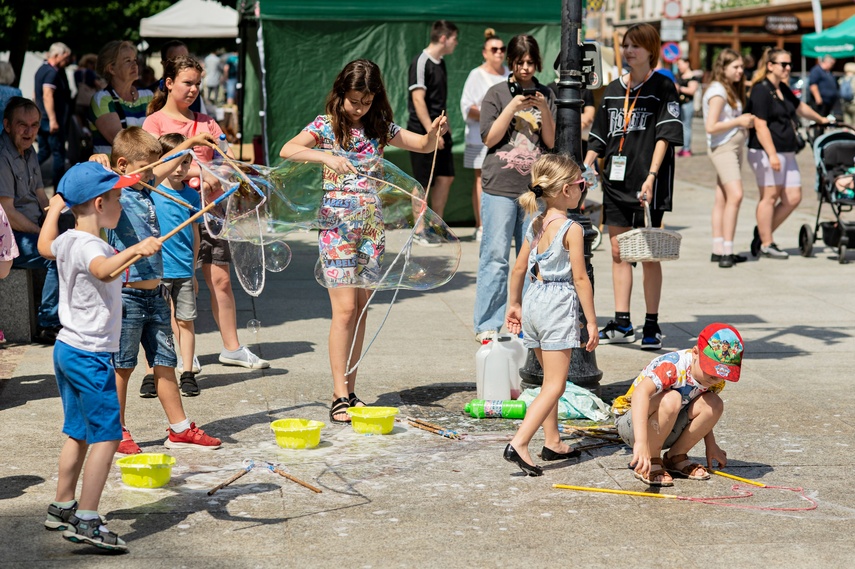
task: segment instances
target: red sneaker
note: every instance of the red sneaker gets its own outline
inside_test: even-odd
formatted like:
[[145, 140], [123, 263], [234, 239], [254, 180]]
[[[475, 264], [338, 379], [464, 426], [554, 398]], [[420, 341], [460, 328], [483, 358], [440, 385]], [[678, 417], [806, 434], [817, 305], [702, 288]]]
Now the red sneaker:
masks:
[[215, 450], [221, 447], [221, 440], [208, 435], [202, 430], [196, 427], [195, 423], [191, 423], [190, 428], [180, 433], [176, 433], [170, 428], [167, 429], [168, 437], [164, 444], [168, 448], [193, 448], [201, 450]]
[[128, 429], [124, 427], [122, 429], [122, 440], [120, 443], [116, 452], [123, 454], [137, 454], [142, 452], [141, 448], [134, 441]]

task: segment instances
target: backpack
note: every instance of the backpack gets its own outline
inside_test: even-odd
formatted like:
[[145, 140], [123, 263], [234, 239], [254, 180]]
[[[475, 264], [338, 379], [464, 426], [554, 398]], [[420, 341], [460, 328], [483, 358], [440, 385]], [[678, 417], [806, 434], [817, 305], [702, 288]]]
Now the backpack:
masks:
[[855, 93], [853, 93], [853, 88], [852, 83], [853, 77], [844, 77], [840, 84], [840, 96], [844, 102], [851, 102], [855, 97]]

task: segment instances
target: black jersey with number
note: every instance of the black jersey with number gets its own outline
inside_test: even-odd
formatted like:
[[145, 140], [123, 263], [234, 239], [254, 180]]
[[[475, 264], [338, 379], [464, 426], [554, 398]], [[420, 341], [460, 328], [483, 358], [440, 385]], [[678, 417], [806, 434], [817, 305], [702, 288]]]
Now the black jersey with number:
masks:
[[425, 50], [414, 58], [409, 69], [408, 106], [409, 114], [407, 129], [423, 135], [426, 131], [417, 117], [412, 98], [412, 92], [417, 89], [425, 89], [425, 101], [431, 121], [435, 119], [446, 109], [447, 95], [447, 73], [443, 59], [435, 60]]
[[625, 76], [614, 81], [607, 86], [593, 123], [587, 149], [596, 151], [604, 160], [603, 184], [604, 192], [612, 202], [631, 207], [638, 207], [639, 203], [636, 197], [648, 175], [657, 140], [666, 140], [669, 145], [654, 184], [654, 193], [651, 208], [671, 212], [674, 171], [674, 145], [682, 144], [682, 123], [680, 117], [680, 107], [674, 83], [664, 76], [654, 72], [645, 82], [631, 90], [627, 107], [631, 107], [637, 93], [638, 97], [626, 128], [626, 138], [621, 155], [627, 158], [624, 181], [610, 180], [613, 157], [617, 155], [621, 140], [624, 136], [624, 107], [626, 92]]

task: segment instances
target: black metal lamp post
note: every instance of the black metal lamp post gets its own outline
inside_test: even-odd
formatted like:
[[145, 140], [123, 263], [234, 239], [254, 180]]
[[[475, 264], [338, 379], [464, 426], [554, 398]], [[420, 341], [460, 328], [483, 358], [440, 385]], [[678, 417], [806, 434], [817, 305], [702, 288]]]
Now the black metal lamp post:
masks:
[[[581, 89], [585, 88], [583, 81], [585, 77], [582, 71], [583, 49], [581, 40], [582, 20], [582, 0], [562, 0], [562, 27], [560, 65], [559, 97], [556, 101], [557, 110], [556, 131], [556, 151], [570, 155], [577, 164], [582, 164], [581, 143], [581, 115], [584, 103], [581, 97]], [[581, 315], [582, 327], [580, 340], [582, 347], [573, 349], [567, 379], [577, 385], [596, 388], [604, 375], [597, 367], [595, 352], [586, 352], [584, 346], [588, 339], [585, 317]], [[593, 286], [594, 281], [593, 268], [590, 262], [592, 254], [592, 245], [597, 233], [592, 227], [591, 219], [578, 208], [568, 211], [568, 217], [581, 225], [584, 230], [584, 247], [586, 270]], [[542, 385], [543, 371], [533, 350], [529, 350], [524, 367], [519, 370], [524, 382], [535, 385]], [[584, 203], [585, 197], [583, 193], [579, 206]]]

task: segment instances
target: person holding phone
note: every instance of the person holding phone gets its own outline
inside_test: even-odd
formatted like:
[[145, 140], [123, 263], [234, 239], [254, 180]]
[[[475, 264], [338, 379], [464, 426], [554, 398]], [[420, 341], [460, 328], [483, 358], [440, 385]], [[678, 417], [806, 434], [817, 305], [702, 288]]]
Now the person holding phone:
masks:
[[525, 212], [516, 199], [527, 190], [533, 165], [541, 155], [550, 151], [555, 143], [555, 105], [552, 90], [536, 81], [535, 72], [542, 70], [542, 60], [538, 44], [531, 35], [517, 35], [507, 45], [507, 60], [512, 73], [508, 80], [495, 85], [488, 90], [481, 104], [480, 129], [483, 142], [488, 148], [482, 171], [482, 197], [481, 206], [482, 236], [474, 312], [474, 331], [478, 342], [498, 332], [503, 324], [506, 311], [509, 273], [509, 255], [512, 237], [518, 254], [523, 242]]

